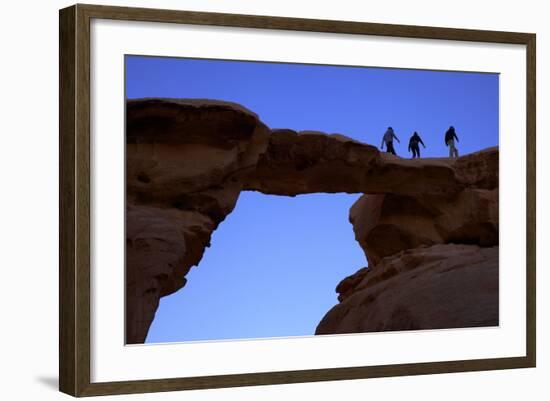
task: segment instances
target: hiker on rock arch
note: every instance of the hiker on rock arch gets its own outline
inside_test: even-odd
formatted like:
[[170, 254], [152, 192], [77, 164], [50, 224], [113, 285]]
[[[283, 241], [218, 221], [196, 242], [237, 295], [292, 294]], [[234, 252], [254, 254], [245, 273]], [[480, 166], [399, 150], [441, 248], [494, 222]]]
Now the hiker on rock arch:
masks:
[[449, 157], [454, 157], [458, 158], [458, 150], [455, 146], [455, 138], [458, 144], [459, 140], [456, 134], [455, 129], [453, 126], [449, 126], [451, 127], [446, 131], [445, 138], [445, 143], [449, 148]]
[[416, 131], [415, 131], [411, 137], [410, 138], [408, 148], [409, 152], [412, 152], [412, 158], [420, 158], [420, 153], [419, 144], [420, 142], [425, 149], [426, 147], [421, 138]]
[[397, 137], [394, 132], [392, 127], [388, 127], [388, 128], [384, 135], [383, 135], [381, 147], [379, 148], [383, 149], [384, 148], [384, 144], [386, 144], [386, 151], [387, 153], [391, 153], [396, 156], [396, 153], [393, 146], [393, 141], [394, 137], [396, 139], [398, 143], [400, 143], [399, 139]]

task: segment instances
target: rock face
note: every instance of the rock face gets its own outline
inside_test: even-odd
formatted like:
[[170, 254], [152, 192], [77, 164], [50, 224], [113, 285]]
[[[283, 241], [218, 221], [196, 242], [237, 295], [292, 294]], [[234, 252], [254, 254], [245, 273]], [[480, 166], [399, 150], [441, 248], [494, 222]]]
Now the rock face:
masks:
[[485, 248], [474, 245], [441, 244], [428, 247], [424, 246], [406, 250], [385, 258], [373, 268], [362, 269], [341, 282], [338, 287], [340, 303], [330, 310], [317, 327], [316, 334], [334, 334], [381, 331], [476, 327], [498, 325], [499, 320], [498, 285], [498, 247], [489, 247]]
[[184, 286], [186, 282], [185, 276], [193, 265], [198, 264], [216, 226], [215, 222], [203, 214], [193, 211], [183, 211], [173, 208], [164, 208], [129, 204], [127, 208], [126, 281], [127, 285], [126, 298], [127, 309], [126, 320], [127, 343], [143, 343], [158, 306], [160, 297], [171, 294]]
[[475, 179], [475, 177], [458, 177], [454, 167], [455, 161], [450, 159], [425, 159], [420, 162], [416, 160], [404, 159], [387, 154], [381, 154], [376, 147], [358, 142], [339, 134], [328, 135], [319, 132], [307, 131], [297, 132], [287, 129], [272, 131], [266, 152], [260, 156], [256, 169], [246, 178], [245, 189], [255, 190], [268, 194], [293, 196], [299, 194], [322, 192], [334, 193], [338, 192], [357, 193], [390, 193], [402, 195], [434, 194], [441, 195], [454, 195], [467, 185], [466, 178]]
[[127, 102], [127, 156], [126, 160], [127, 196], [127, 240], [126, 341], [131, 344], [144, 342], [161, 297], [172, 293], [186, 285], [185, 276], [193, 265], [197, 265], [210, 241], [211, 234], [233, 209], [243, 186], [242, 178], [255, 168], [258, 156], [266, 150], [270, 131], [255, 114], [235, 104], [204, 100], [143, 99]]
[[450, 198], [432, 195], [404, 196], [390, 194], [382, 195], [364, 195], [355, 203], [350, 211], [350, 221], [353, 225], [356, 238], [365, 252], [370, 266], [378, 264], [381, 259], [405, 249], [415, 248], [419, 246], [450, 243], [475, 244], [485, 247], [498, 245], [498, 189], [487, 190], [467, 188], [455, 196]]
[[[343, 280], [338, 287], [340, 303], [327, 313], [317, 330], [318, 334], [373, 330], [397, 330], [411, 328], [460, 327], [491, 324], [498, 320], [498, 309], [495, 319], [494, 307], [498, 302], [498, 148], [454, 159], [425, 159], [407, 160], [381, 153], [376, 148], [341, 135], [307, 131], [271, 130], [252, 112], [237, 104], [206, 100], [160, 99], [140, 99], [127, 102], [127, 210], [126, 323], [127, 343], [143, 343], [161, 298], [185, 286], [185, 276], [201, 259], [212, 233], [233, 209], [242, 189], [287, 196], [319, 192], [365, 193], [349, 212], [357, 240], [367, 256], [370, 266]], [[403, 305], [405, 298], [392, 296], [395, 292], [411, 296], [419, 306]], [[468, 313], [469, 301], [475, 299], [484, 305]], [[455, 297], [446, 304], [439, 299], [446, 293]], [[444, 308], [456, 314], [453, 318], [443, 319]]]
[[402, 195], [393, 193], [364, 195], [351, 207], [350, 216], [356, 239], [364, 251], [369, 265], [342, 281], [337, 287], [340, 303], [328, 312], [316, 329], [316, 334], [326, 334], [379, 331], [488, 326], [498, 325], [498, 247], [499, 243], [498, 194], [498, 149], [491, 148], [458, 159], [453, 163], [454, 175], [459, 184], [457, 193]]

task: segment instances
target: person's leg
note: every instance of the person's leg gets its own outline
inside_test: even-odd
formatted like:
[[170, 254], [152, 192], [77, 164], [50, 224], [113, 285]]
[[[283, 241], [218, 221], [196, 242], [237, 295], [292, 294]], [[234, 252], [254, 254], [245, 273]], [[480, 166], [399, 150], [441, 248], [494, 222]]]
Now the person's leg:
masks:
[[413, 159], [417, 157], [418, 153], [418, 151], [417, 147], [413, 146], [411, 147], [412, 153], [412, 157]]
[[388, 154], [389, 153], [393, 153], [391, 154], [396, 155], [393, 145], [393, 142], [387, 142], [386, 144]]
[[455, 143], [454, 139], [452, 139], [449, 141], [450, 153], [450, 157], [453, 157], [458, 158], [458, 151], [455, 145]]
[[420, 149], [418, 145], [415, 147], [416, 155], [416, 157], [419, 158], [420, 156]]

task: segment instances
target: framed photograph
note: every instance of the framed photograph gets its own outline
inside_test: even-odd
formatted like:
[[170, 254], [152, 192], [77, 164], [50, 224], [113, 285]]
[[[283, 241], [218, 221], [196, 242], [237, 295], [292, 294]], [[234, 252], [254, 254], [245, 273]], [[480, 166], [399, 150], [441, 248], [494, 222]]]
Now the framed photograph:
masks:
[[75, 396], [117, 394], [534, 367], [536, 359], [535, 270], [535, 34], [523, 33], [85, 5], [60, 9], [60, 391]]

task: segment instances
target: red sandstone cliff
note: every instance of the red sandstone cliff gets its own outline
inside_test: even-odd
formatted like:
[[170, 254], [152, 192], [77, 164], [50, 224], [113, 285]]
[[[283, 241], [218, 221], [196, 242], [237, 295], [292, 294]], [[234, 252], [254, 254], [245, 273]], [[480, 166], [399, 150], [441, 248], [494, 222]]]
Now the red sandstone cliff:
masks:
[[383, 259], [374, 267], [363, 269], [342, 281], [338, 286], [340, 303], [331, 309], [320, 322], [316, 330], [316, 334], [333, 334], [382, 331], [477, 327], [498, 325], [499, 320], [498, 285], [498, 247], [481, 247], [474, 245], [440, 244], [431, 246], [422, 246], [402, 251]]
[[337, 287], [340, 302], [326, 314], [316, 329], [316, 334], [364, 332], [392, 330], [427, 329], [484, 326], [498, 325], [498, 248], [499, 240], [498, 213], [498, 149], [492, 148], [450, 161], [459, 190], [452, 195], [427, 193], [408, 195], [401, 195], [390, 192], [385, 194], [363, 195], [350, 209], [350, 218], [356, 238], [366, 255], [369, 265], [341, 282]]
[[290, 196], [318, 192], [365, 193], [349, 212], [356, 238], [369, 260], [369, 267], [344, 280], [338, 287], [341, 302], [328, 312], [317, 329], [317, 334], [421, 328], [460, 327], [498, 324], [498, 149], [491, 149], [454, 160], [445, 158], [407, 160], [382, 154], [374, 147], [337, 134], [269, 129], [250, 111], [236, 104], [206, 100], [141, 99], [127, 102], [127, 343], [140, 343], [144, 341], [161, 297], [176, 291], [185, 285], [187, 272], [200, 261], [212, 233], [233, 209], [241, 190], [256, 190], [264, 193]]
[[259, 154], [265, 151], [270, 131], [255, 114], [236, 104], [205, 100], [144, 99], [127, 102], [127, 145], [126, 176], [127, 208], [126, 323], [127, 343], [143, 343], [161, 298], [182, 288], [186, 282], [185, 276], [193, 266], [197, 265], [210, 241], [211, 234], [233, 209], [243, 185], [243, 177], [255, 168]]

